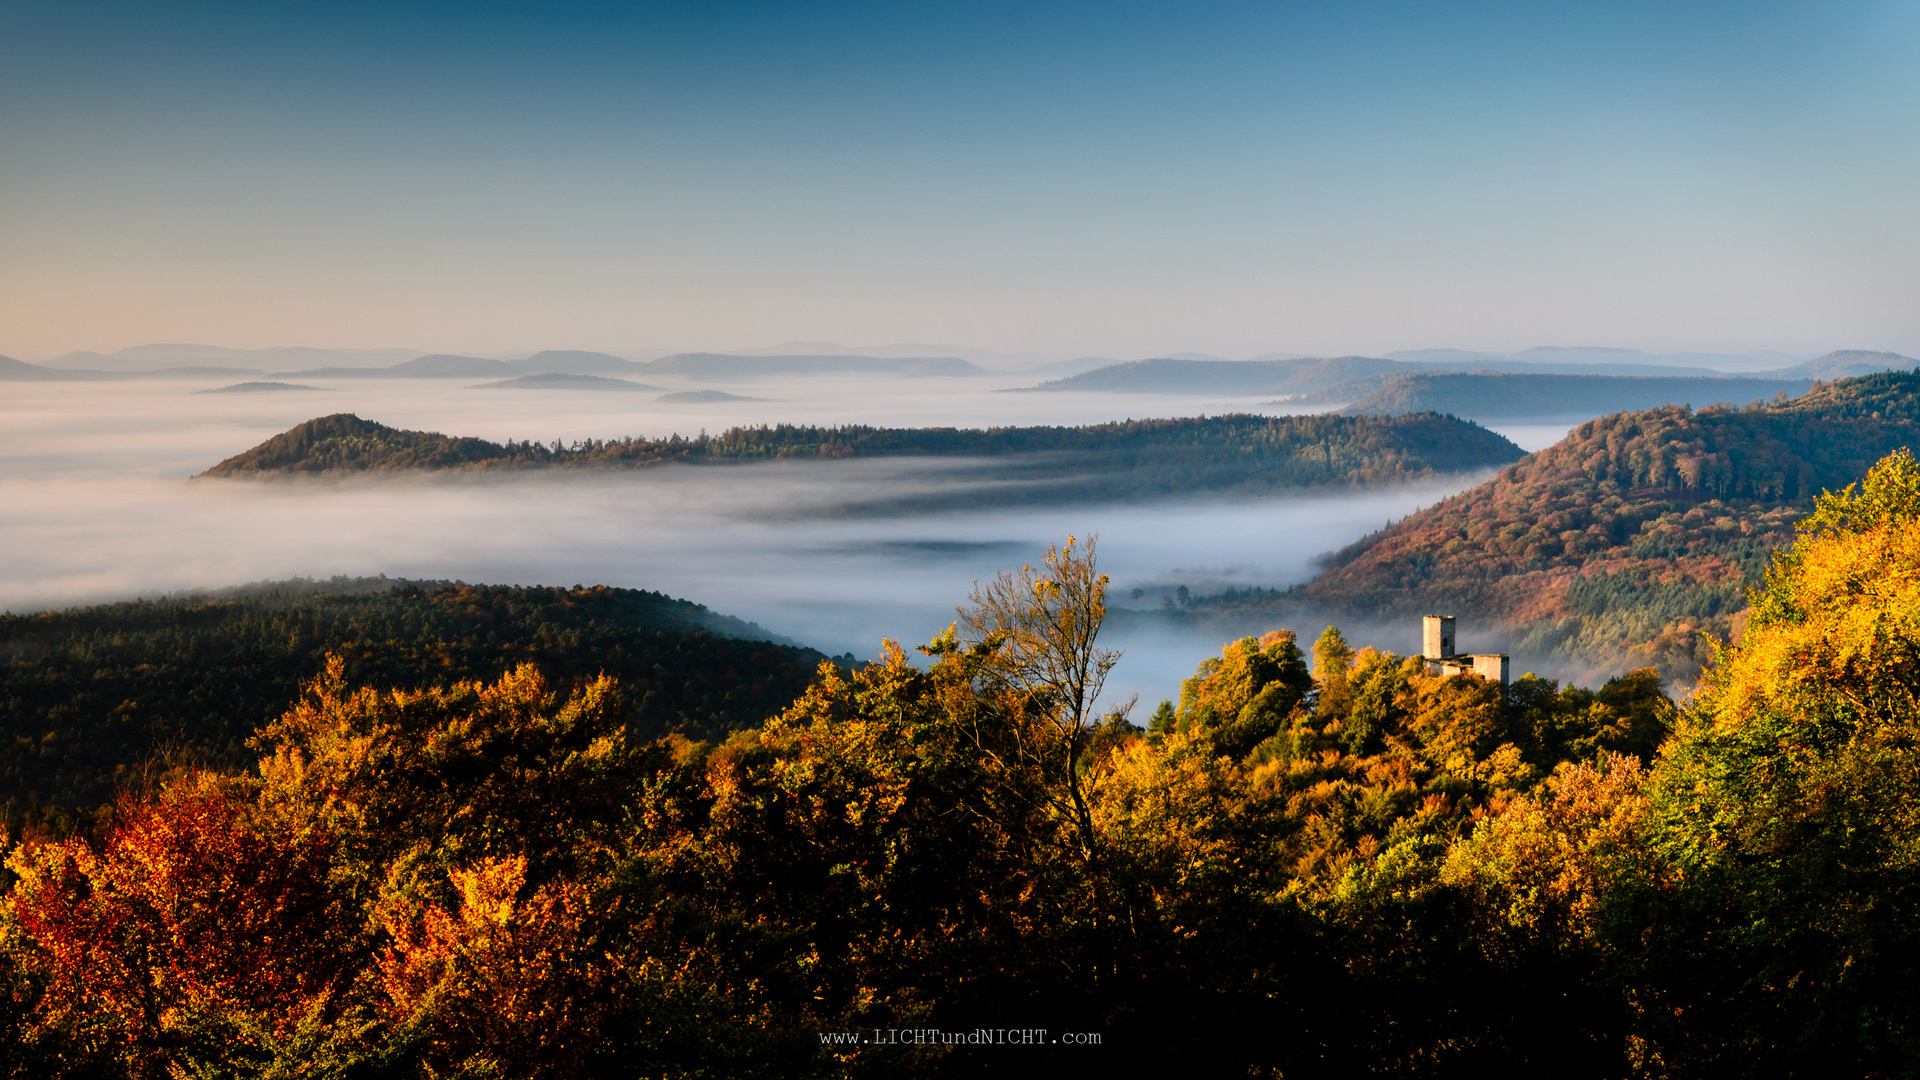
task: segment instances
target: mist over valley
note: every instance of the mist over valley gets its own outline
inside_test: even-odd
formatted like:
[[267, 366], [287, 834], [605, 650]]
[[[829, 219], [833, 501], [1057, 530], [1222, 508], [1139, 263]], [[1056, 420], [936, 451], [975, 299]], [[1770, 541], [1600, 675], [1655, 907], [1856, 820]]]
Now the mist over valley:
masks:
[[969, 1080], [973, 1078], [1768, 1080], [1920, 1076], [1920, 234], [1920, 4], [1812, 4], [792, 4], [153, 5], [73, 0], [6, 7], [0, 48], [0, 1079]]
[[[1119, 608], [1141, 586], [1154, 607], [1179, 584], [1200, 595], [1230, 587], [1283, 587], [1312, 577], [1314, 559], [1484, 476], [1473, 472], [1404, 488], [1277, 498], [1017, 507], [1009, 510], [819, 518], [820, 507], [919, 498], [980, 486], [980, 460], [913, 458], [783, 462], [726, 468], [665, 467], [630, 476], [401, 476], [290, 484], [187, 483], [185, 478], [307, 419], [314, 394], [199, 394], [173, 381], [21, 384], [7, 394], [0, 456], [6, 505], [35, 507], [0, 522], [0, 540], [13, 555], [0, 570], [0, 608], [17, 612], [285, 578], [380, 575], [507, 584], [604, 584], [656, 590], [693, 600], [833, 654], [875, 655], [882, 636], [919, 644], [943, 630], [974, 581], [1037, 557], [1048, 543], [1097, 533]], [[731, 383], [742, 395], [661, 409], [632, 394], [473, 394], [457, 383], [385, 379], [329, 382], [326, 404], [401, 427], [509, 441], [691, 435], [754, 423], [879, 424], [921, 427], [1099, 423], [1147, 415], [1182, 416], [1248, 410], [1245, 399], [1000, 393], [977, 377], [887, 379], [819, 374]], [[1128, 654], [1112, 683], [1115, 694], [1159, 701], [1230, 633], [1250, 627], [1163, 627], [1152, 621], [1114, 634]], [[1414, 631], [1399, 625], [1382, 631], [1403, 648]], [[1557, 431], [1522, 432], [1531, 446]]]

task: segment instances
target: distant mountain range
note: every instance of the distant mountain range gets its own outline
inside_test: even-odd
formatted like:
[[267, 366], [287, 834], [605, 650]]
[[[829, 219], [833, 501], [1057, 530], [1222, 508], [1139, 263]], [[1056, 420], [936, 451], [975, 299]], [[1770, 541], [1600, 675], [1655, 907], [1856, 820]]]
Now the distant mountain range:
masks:
[[1348, 402], [1380, 386], [1387, 377], [1442, 370], [1477, 370], [1571, 374], [1720, 377], [1718, 372], [1703, 368], [1670, 368], [1641, 364], [1551, 364], [1496, 360], [1451, 363], [1406, 361], [1379, 357], [1347, 356], [1343, 357], [1234, 361], [1173, 358], [1157, 358], [1127, 362], [1043, 383], [1032, 390], [1250, 395], [1315, 395], [1346, 384], [1365, 385]]
[[[1411, 412], [1432, 411], [1484, 422], [1512, 421], [1519, 419], [1586, 419], [1616, 412], [1635, 411], [1670, 405], [1744, 404], [1757, 400], [1798, 397], [1813, 387], [1812, 379], [1786, 380], [1731, 377], [1663, 377], [1517, 373], [1443, 372], [1393, 376], [1343, 411], [1349, 415], [1390, 415]], [[1341, 386], [1306, 399], [1341, 400]]]
[[124, 348], [108, 354], [86, 351], [70, 352], [47, 361], [43, 366], [56, 369], [125, 373], [144, 373], [183, 368], [220, 368], [279, 373], [324, 366], [363, 368], [384, 367], [422, 355], [418, 349], [324, 349], [304, 347], [281, 347], [262, 349], [239, 349], [190, 344], [152, 344]]
[[[1650, 354], [1628, 349], [1539, 347], [1512, 354], [1495, 354], [1443, 349], [1388, 353], [1390, 359], [1440, 366], [1455, 370], [1515, 371], [1511, 364], [1541, 365], [1546, 370], [1569, 373], [1596, 366], [1607, 367], [1649, 366], [1658, 370], [1593, 372], [1587, 373], [1668, 375], [1716, 373], [1753, 378], [1792, 379], [1831, 379], [1855, 376], [1916, 365], [1916, 361], [1892, 352], [1841, 349], [1815, 358], [1797, 361], [1792, 355], [1774, 352], [1756, 352], [1738, 355], [1699, 353]], [[1684, 370], [1686, 364], [1702, 370]]]
[[969, 376], [989, 374], [988, 370], [965, 360], [951, 357], [876, 357], [852, 355], [790, 355], [754, 356], [705, 353], [686, 353], [661, 358], [635, 367], [652, 374], [682, 375], [710, 379], [734, 379], [794, 374], [849, 373]]
[[1602, 347], [1541, 346], [1509, 353], [1451, 349], [1428, 349], [1396, 351], [1383, 354], [1389, 359], [1454, 366], [1479, 366], [1489, 362], [1515, 361], [1534, 364], [1644, 364], [1665, 367], [1696, 367], [1725, 372], [1749, 373], [1791, 366], [1807, 357], [1774, 351], [1757, 351], [1739, 354], [1696, 352], [1651, 353], [1633, 349]]
[[[1543, 347], [1512, 354], [1436, 349], [1369, 356], [1311, 357], [1277, 353], [1242, 362], [1189, 352], [1127, 362], [1089, 356], [1022, 368], [1026, 375], [1058, 376], [1031, 389], [1043, 391], [1143, 392], [1312, 398], [1301, 403], [1356, 403], [1398, 377], [1432, 372], [1767, 379], [1791, 382], [1839, 378], [1916, 365], [1916, 361], [1893, 353], [1846, 349], [1796, 363], [1788, 354], [1652, 354], [1623, 349]], [[624, 377], [653, 375], [723, 381], [786, 375], [859, 374], [906, 376], [975, 376], [1008, 373], [957, 355], [918, 354], [905, 345], [862, 352], [681, 353], [640, 361], [588, 350], [545, 350], [524, 358], [504, 359], [392, 349], [353, 350], [294, 347], [249, 350], [182, 344], [134, 346], [111, 353], [71, 352], [39, 365], [0, 357], [0, 381], [80, 381], [159, 377], [244, 379], [265, 375], [301, 379], [422, 378], [506, 379], [554, 375]], [[1000, 354], [956, 349], [988, 360]]]
[[[725, 380], [784, 375], [846, 373], [909, 376], [973, 376], [990, 374], [989, 370], [957, 357], [878, 357], [855, 355], [741, 355], [706, 353], [675, 354], [649, 361], [632, 361], [606, 353], [566, 350], [545, 350], [523, 359], [505, 360], [450, 354], [420, 354], [394, 350], [363, 351], [300, 349], [235, 350], [198, 346], [142, 346], [112, 354], [69, 353], [39, 366], [0, 356], [0, 381], [80, 381], [164, 377], [244, 377], [270, 373], [289, 378], [322, 379], [406, 378], [411, 379], [468, 378], [510, 379], [525, 376], [570, 375], [576, 376], [659, 375]], [[249, 361], [262, 366], [168, 366], [168, 361], [211, 358], [238, 363]], [[288, 368], [289, 361], [335, 360], [327, 366]]]
[[1754, 377], [1767, 377], [1784, 379], [1801, 378], [1828, 380], [1866, 375], [1888, 370], [1909, 369], [1920, 365], [1920, 361], [1893, 353], [1859, 350], [1839, 350], [1792, 366], [1771, 371], [1754, 373]]
[[[1831, 379], [1920, 365], [1918, 361], [1893, 353], [1843, 350], [1790, 366], [1735, 375], [1709, 368], [1593, 359], [1592, 354], [1604, 352], [1646, 357], [1626, 350], [1557, 350], [1550, 358], [1521, 359], [1446, 350], [1425, 350], [1420, 360], [1360, 356], [1233, 361], [1165, 357], [1122, 363], [1043, 383], [1032, 390], [1289, 396], [1305, 404], [1341, 404], [1360, 401], [1398, 379], [1439, 372], [1605, 376], [1669, 380], [1678, 378], [1779, 382], [1760, 397], [1811, 379]], [[1729, 398], [1745, 391], [1727, 390]]]
[[[1115, 358], [1084, 357], [1064, 361], [1051, 354], [1001, 351], [949, 344], [923, 343], [903, 343], [877, 346], [869, 345], [854, 346], [836, 342], [793, 340], [769, 347], [731, 350], [727, 355], [754, 356], [856, 356], [893, 359], [909, 359], [933, 357], [951, 357], [966, 360], [989, 370], [1032, 374], [1045, 371], [1051, 374], [1068, 374], [1118, 362]], [[661, 351], [644, 358], [651, 359], [669, 354]]]
[[94, 370], [62, 369], [26, 363], [9, 357], [0, 356], [0, 381], [15, 382], [92, 381], [134, 378], [167, 377], [218, 378], [251, 376], [262, 373], [254, 369], [205, 367], [175, 368], [151, 372], [129, 373]]
[[67, 373], [40, 366], [30, 364], [8, 357], [0, 356], [0, 381], [62, 381], [68, 378]]
[[1228, 361], [1173, 358], [1156, 358], [1117, 364], [1041, 384], [1034, 391], [1069, 391], [1178, 393], [1239, 395], [1307, 393], [1364, 377], [1411, 368], [1394, 360], [1356, 357], [1259, 361]]

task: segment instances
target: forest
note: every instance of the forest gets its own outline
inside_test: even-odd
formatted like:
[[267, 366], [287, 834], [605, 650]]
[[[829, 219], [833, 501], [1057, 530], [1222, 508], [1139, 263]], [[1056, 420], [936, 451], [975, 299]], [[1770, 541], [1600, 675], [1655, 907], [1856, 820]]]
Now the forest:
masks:
[[[1915, 1023], [1920, 716], [1911, 643], [1920, 633], [1920, 466], [1903, 450], [1817, 505], [1770, 563], [1742, 639], [1716, 654], [1701, 693], [1677, 706], [1654, 670], [1636, 670], [1590, 690], [1523, 676], [1508, 688], [1354, 642], [1330, 626], [1309, 643], [1285, 631], [1228, 643], [1149, 716], [1097, 706], [1116, 655], [1099, 644], [1108, 585], [1086, 540], [975, 586], [948, 632], [855, 668], [824, 660], [791, 702], [731, 732], [639, 726], [628, 677], [530, 647], [504, 672], [435, 648], [402, 653], [313, 635], [320, 668], [244, 740], [245, 756], [161, 758], [134, 772], [76, 759], [111, 776], [111, 798], [93, 813], [13, 829], [0, 912], [0, 1067], [17, 1076], [934, 1077], [1158, 1072], [1186, 1076], [1896, 1076], [1920, 1069]], [[488, 606], [440, 590], [428, 634]], [[593, 593], [601, 604], [682, 611], [654, 596]], [[579, 595], [555, 590], [528, 601], [562, 606]]]
[[1792, 541], [1794, 525], [1824, 491], [1843, 489], [1887, 452], [1920, 444], [1920, 372], [1886, 372], [1819, 384], [1801, 397], [1734, 407], [1666, 407], [1603, 417], [1576, 426], [1565, 440], [1504, 469], [1493, 479], [1418, 512], [1335, 553], [1313, 581], [1285, 592], [1195, 598], [1195, 611], [1273, 612], [1308, 609], [1368, 619], [1414, 617], [1443, 609], [1499, 628], [1512, 638], [1511, 652], [1618, 671], [1647, 666], [1691, 683], [1712, 651], [1703, 633], [1724, 641], [1741, 622], [1747, 592], [1761, 583], [1771, 554]]
[[[581, 441], [572, 444], [504, 443], [393, 429], [346, 413], [305, 422], [207, 470], [201, 477], [335, 476], [414, 470], [478, 472], [536, 469], [628, 469], [667, 464], [705, 465], [868, 458], [950, 458], [975, 460], [974, 478], [992, 490], [974, 495], [999, 501], [1078, 502], [1201, 494], [1258, 494], [1306, 488], [1384, 486], [1512, 463], [1523, 455], [1508, 439], [1471, 423], [1431, 414], [1379, 417], [1234, 415], [1170, 420], [1140, 420], [1076, 427], [1044, 427], [891, 429], [852, 425], [832, 428], [788, 425], [731, 428], [716, 436]], [[894, 500], [896, 510], [922, 510], [926, 506]], [[948, 491], [935, 499], [967, 498]]]
[[1805, 398], [1743, 409], [1663, 409], [1596, 420], [1488, 482], [1354, 545], [1306, 591], [1250, 589], [1193, 602], [1286, 610], [1345, 573], [1369, 614], [1506, 598], [1601, 636], [1705, 631], [1690, 695], [1649, 662], [1581, 687], [1525, 674], [1506, 685], [1453, 677], [1331, 626], [1230, 640], [1156, 707], [1106, 699], [1108, 581], [1084, 538], [976, 585], [946, 633], [863, 664], [761, 639], [760, 630], [655, 592], [372, 581], [300, 582], [0, 619], [6, 847], [0, 906], [0, 1075], [23, 1077], [926, 1077], [1082, 1075], [1675, 1078], [1901, 1076], [1920, 1072], [1920, 879], [1920, 466], [1909, 452], [1919, 375], [1887, 374], [1819, 386]]
[[272, 584], [217, 594], [0, 617], [0, 824], [66, 827], [112, 802], [114, 791], [155, 761], [173, 758], [224, 767], [251, 760], [245, 741], [282, 711], [335, 655], [349, 679], [390, 689], [417, 690], [461, 680], [495, 681], [529, 662], [561, 682], [610, 675], [622, 684], [635, 739], [677, 732], [694, 739], [714, 739], [774, 716], [805, 688], [822, 656], [811, 649], [769, 642], [761, 629], [657, 593], [602, 587], [572, 589], [345, 581]]

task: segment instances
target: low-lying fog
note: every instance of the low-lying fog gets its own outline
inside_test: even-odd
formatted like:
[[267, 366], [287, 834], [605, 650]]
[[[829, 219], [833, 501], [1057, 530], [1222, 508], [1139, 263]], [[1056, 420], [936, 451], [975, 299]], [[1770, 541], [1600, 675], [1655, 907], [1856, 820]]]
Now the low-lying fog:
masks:
[[[381, 575], [516, 584], [604, 584], [653, 589], [693, 600], [832, 653], [874, 656], [882, 636], [918, 644], [945, 627], [973, 582], [1037, 557], [1047, 543], [1096, 532], [1119, 607], [1140, 587], [1149, 606], [1180, 583], [1200, 595], [1229, 585], [1280, 587], [1310, 578], [1312, 559], [1479, 479], [1462, 477], [1415, 489], [1251, 502], [1084, 506], [849, 520], [795, 516], [808, 505], [907, 492], [938, 481], [939, 469], [899, 460], [675, 468], [593, 477], [563, 475], [306, 483], [192, 482], [186, 477], [310, 417], [346, 410], [394, 426], [492, 438], [564, 439], [712, 432], [745, 422], [864, 423], [885, 426], [1067, 424], [1255, 410], [1251, 400], [1189, 396], [995, 392], [1030, 379], [996, 379], [831, 377], [728, 382], [727, 391], [764, 400], [671, 406], [639, 393], [471, 391], [463, 380], [342, 380], [310, 392], [194, 395], [221, 382], [5, 383], [0, 411], [0, 609], [19, 612], [292, 576]], [[1108, 687], [1117, 699], [1137, 691], [1149, 707], [1220, 646], [1221, 632], [1129, 631], [1106, 643], [1128, 650]], [[1528, 450], [1557, 441], [1565, 427], [1500, 428]], [[1405, 651], [1416, 646], [1416, 628], [1392, 628], [1376, 643]]]

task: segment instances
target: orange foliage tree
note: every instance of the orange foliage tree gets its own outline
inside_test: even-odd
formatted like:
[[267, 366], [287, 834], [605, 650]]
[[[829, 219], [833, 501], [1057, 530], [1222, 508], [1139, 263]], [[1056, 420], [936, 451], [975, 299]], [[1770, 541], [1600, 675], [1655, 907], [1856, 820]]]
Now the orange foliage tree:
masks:
[[129, 802], [101, 845], [78, 839], [17, 849], [7, 865], [20, 879], [10, 897], [12, 913], [49, 980], [42, 1006], [51, 1024], [97, 1040], [139, 1074], [154, 1074], [171, 1051], [193, 1042], [201, 1026], [224, 1017], [240, 1017], [271, 1029], [287, 1029], [351, 976], [343, 915], [328, 884], [333, 839], [324, 832], [292, 825], [261, 812], [240, 786], [203, 775], [165, 789], [146, 804]]
[[418, 1024], [423, 1030], [424, 1051], [437, 1065], [457, 1072], [480, 1073], [496, 1068], [521, 1077], [577, 1076], [600, 1039], [608, 1002], [600, 995], [611, 974], [604, 958], [593, 955], [587, 929], [588, 890], [576, 882], [555, 882], [533, 891], [526, 888], [526, 858], [489, 858], [450, 875], [459, 896], [458, 906], [411, 902], [412, 898], [392, 898], [383, 906], [380, 917], [391, 942], [376, 960], [392, 1021], [399, 1025]]

